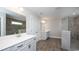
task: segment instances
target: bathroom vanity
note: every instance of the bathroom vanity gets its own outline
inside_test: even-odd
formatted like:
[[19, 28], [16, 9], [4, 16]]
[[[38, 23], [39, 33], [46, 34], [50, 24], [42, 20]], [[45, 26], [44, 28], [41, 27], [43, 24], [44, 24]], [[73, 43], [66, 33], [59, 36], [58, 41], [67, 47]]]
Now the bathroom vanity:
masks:
[[33, 35], [30, 35], [26, 34], [26, 16], [22, 15], [12, 11], [8, 10], [5, 9], [5, 12], [0, 12], [0, 51], [35, 51], [36, 49], [36, 38], [35, 37], [37, 36]]
[[34, 35], [28, 35], [25, 33], [21, 34], [23, 33], [19, 34], [17, 34], [6, 36], [0, 37], [0, 51], [36, 51], [36, 36]]

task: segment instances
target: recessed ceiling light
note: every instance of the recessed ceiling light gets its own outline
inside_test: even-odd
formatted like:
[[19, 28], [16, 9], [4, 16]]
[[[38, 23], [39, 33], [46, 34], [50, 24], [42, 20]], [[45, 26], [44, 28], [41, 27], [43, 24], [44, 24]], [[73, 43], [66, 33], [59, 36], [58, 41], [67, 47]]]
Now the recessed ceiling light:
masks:
[[43, 23], [43, 24], [47, 22], [44, 20], [42, 20], [41, 23]]
[[76, 12], [73, 12], [73, 15], [76, 15]]
[[24, 9], [22, 7], [18, 9], [20, 9], [20, 11], [24, 11]]

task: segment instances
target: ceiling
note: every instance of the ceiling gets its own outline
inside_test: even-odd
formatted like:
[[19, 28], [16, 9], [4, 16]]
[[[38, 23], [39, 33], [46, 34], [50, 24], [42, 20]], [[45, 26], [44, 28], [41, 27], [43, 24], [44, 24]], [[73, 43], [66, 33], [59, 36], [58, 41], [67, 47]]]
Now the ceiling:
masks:
[[54, 12], [56, 9], [56, 7], [26, 7], [26, 8], [35, 13], [39, 16], [44, 17], [52, 16]]
[[79, 8], [77, 7], [24, 7], [27, 9], [31, 11], [37, 15], [43, 17], [48, 17], [59, 16], [64, 17], [68, 16], [72, 16], [74, 12], [76, 15], [79, 15]]

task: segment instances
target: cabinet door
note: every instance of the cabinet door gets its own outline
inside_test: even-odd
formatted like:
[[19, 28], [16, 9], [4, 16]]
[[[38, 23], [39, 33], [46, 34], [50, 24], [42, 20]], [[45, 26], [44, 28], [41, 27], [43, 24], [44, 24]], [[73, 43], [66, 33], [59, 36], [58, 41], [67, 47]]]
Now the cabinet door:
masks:
[[26, 46], [22, 49], [20, 50], [23, 51], [30, 51], [31, 47], [31, 45], [30, 44], [26, 44]]
[[16, 51], [21, 51], [21, 49], [23, 49], [25, 45], [24, 46], [24, 42], [21, 43], [17, 45], [16, 45], [15, 49], [16, 47]]
[[25, 43], [25, 47], [20, 51], [36, 51], [36, 40], [37, 39], [33, 38], [29, 40], [28, 39]]
[[24, 44], [23, 48], [19, 49], [19, 51], [30, 51], [29, 46], [28, 48], [29, 44], [29, 41], [27, 39], [24, 43]]
[[28, 47], [30, 50], [31, 51], [36, 51], [36, 39], [34, 38], [32, 39], [31, 40], [31, 41], [28, 46]]

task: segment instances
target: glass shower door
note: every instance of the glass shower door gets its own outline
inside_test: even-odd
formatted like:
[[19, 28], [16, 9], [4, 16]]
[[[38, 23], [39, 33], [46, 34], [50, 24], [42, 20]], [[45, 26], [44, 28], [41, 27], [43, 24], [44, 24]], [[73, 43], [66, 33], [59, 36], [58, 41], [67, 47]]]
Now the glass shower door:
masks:
[[75, 17], [70, 17], [68, 21], [68, 30], [71, 31], [71, 49], [74, 50], [79, 50], [79, 16], [73, 16]]

